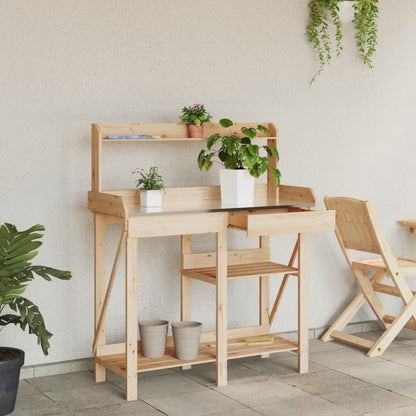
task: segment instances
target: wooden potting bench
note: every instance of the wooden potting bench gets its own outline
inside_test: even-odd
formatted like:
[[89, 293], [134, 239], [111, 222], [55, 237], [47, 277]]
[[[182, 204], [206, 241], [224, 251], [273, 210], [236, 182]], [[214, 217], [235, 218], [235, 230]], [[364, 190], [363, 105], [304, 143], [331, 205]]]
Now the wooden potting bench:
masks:
[[[95, 332], [93, 346], [95, 381], [104, 381], [106, 368], [126, 379], [126, 400], [137, 400], [137, 372], [176, 367], [188, 367], [195, 364], [211, 362], [215, 363], [217, 372], [216, 381], [218, 386], [227, 385], [227, 359], [259, 355], [263, 356], [280, 351], [295, 351], [298, 356], [298, 372], [308, 372], [308, 259], [308, 232], [334, 230], [335, 217], [332, 211], [311, 211], [315, 201], [313, 191], [309, 188], [282, 185], [276, 190], [269, 173], [266, 184], [256, 184], [254, 206], [241, 208], [221, 206], [219, 186], [167, 188], [159, 212], [140, 207], [139, 200], [140, 196], [136, 189], [104, 191], [102, 187], [102, 158], [103, 146], [122, 146], [126, 142], [136, 142], [139, 146], [149, 142], [160, 142], [199, 141], [203, 147], [207, 137], [214, 133], [239, 133], [242, 126], [257, 127], [256, 123], [244, 123], [225, 129], [217, 124], [206, 125], [203, 138], [187, 139], [186, 126], [179, 124], [92, 124], [92, 189], [88, 195], [88, 206], [94, 215], [95, 295]], [[180, 361], [175, 358], [172, 339], [168, 337], [166, 355], [158, 360], [141, 356], [137, 320], [138, 301], [137, 286], [137, 238], [180, 235], [181, 243], [181, 289], [181, 320], [191, 320], [191, 280], [196, 279], [216, 285], [216, 331], [202, 333], [198, 358], [192, 361]], [[252, 327], [227, 329], [227, 279], [257, 277], [259, 281], [259, 324]], [[298, 280], [298, 341], [294, 342], [275, 336], [271, 343], [246, 342], [248, 337], [270, 334], [271, 325], [290, 275]], [[105, 337], [105, 316], [123, 247], [125, 247], [126, 268], [125, 285], [125, 342], [107, 345]], [[298, 235], [288, 265], [271, 262], [269, 235], [291, 233]], [[120, 223], [122, 228], [111, 274], [106, 284], [105, 263], [106, 224]], [[250, 249], [227, 251], [227, 228], [240, 230], [249, 236], [259, 236], [259, 247]], [[216, 248], [215, 252], [193, 253], [191, 245], [192, 234], [216, 233]], [[280, 274], [284, 276], [272, 308], [269, 304], [269, 275]], [[271, 132], [271, 137], [263, 137], [269, 146], [277, 146], [277, 131], [273, 123], [264, 123]], [[151, 139], [108, 139], [108, 136], [133, 136], [137, 135], [158, 136]], [[272, 158], [270, 163], [274, 168], [278, 163]]]

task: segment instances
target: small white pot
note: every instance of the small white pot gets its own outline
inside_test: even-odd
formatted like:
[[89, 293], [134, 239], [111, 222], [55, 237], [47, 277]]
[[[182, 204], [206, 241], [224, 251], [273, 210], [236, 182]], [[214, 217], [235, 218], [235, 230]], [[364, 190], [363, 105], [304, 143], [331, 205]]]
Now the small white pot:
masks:
[[351, 23], [353, 19], [354, 16], [353, 1], [349, 0], [345, 0], [343, 1], [338, 3], [339, 11], [339, 15], [340, 19], [343, 24]]
[[253, 205], [254, 197], [254, 192], [255, 178], [250, 175], [247, 169], [220, 169], [221, 200], [222, 205], [249, 207]]
[[140, 205], [144, 207], [161, 207], [162, 203], [162, 191], [160, 190], [140, 190]]

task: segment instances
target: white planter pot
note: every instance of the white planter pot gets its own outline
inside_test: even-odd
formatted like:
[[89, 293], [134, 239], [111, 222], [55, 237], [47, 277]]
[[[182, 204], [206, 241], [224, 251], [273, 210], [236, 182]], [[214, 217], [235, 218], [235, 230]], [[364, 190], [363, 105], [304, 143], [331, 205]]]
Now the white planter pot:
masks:
[[353, 19], [354, 15], [353, 2], [349, 0], [345, 0], [343, 1], [338, 3], [339, 9], [339, 15], [340, 19], [343, 24], [351, 23]]
[[234, 206], [249, 207], [253, 205], [254, 195], [254, 190], [255, 178], [250, 175], [247, 169], [220, 169], [220, 176], [221, 198], [222, 205], [227, 206]]
[[140, 190], [140, 205], [144, 207], [161, 207], [162, 203], [162, 191], [160, 190]]

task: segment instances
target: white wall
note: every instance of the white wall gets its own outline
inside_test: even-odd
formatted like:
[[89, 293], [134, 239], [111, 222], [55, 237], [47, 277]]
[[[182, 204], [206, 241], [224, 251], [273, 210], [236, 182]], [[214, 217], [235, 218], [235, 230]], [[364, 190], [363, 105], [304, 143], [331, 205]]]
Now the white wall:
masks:
[[[49, 357], [44, 358], [35, 338], [9, 326], [0, 333], [0, 343], [26, 349], [28, 365], [89, 357], [93, 330], [93, 251], [92, 216], [86, 206], [90, 180], [90, 123], [95, 122], [175, 122], [182, 106], [202, 101], [216, 118], [228, 117], [236, 121], [273, 121], [280, 130], [281, 167], [284, 183], [314, 187], [320, 209], [325, 194], [353, 196], [373, 201], [394, 251], [408, 257], [415, 254], [416, 244], [407, 231], [396, 224], [397, 218], [415, 218], [416, 194], [413, 190], [415, 142], [414, 138], [416, 51], [415, 0], [380, 0], [379, 38], [374, 70], [368, 70], [360, 63], [354, 44], [351, 23], [344, 28], [344, 53], [322, 75], [311, 89], [308, 83], [319, 63], [304, 31], [308, 21], [307, 0], [218, 0], [202, 1], [180, 0], [84, 0], [1, 0], [0, 5], [0, 79], [1, 85], [0, 222], [12, 222], [22, 229], [36, 223], [45, 224], [47, 231], [38, 263], [72, 270], [72, 281], [34, 282], [26, 294], [41, 307], [49, 330], [54, 333]], [[105, 179], [106, 187], [133, 187], [132, 169], [159, 164], [169, 186], [217, 184], [216, 175], [198, 172], [195, 161], [200, 145], [183, 143], [164, 147], [156, 143], [138, 148], [130, 143], [121, 150], [109, 144], [105, 149], [108, 170]], [[354, 293], [354, 286], [332, 232], [311, 235], [310, 266], [310, 327], [327, 325]], [[140, 281], [139, 314], [148, 303], [162, 305], [168, 318], [179, 319], [179, 237], [139, 241]], [[257, 289], [255, 281], [230, 282], [230, 325], [255, 324], [257, 302], [246, 295]], [[195, 318], [202, 320], [207, 329], [214, 326], [214, 288], [197, 281], [194, 285]], [[110, 341], [123, 339], [123, 277], [121, 273], [109, 310], [108, 331]], [[295, 285], [293, 281], [273, 331], [295, 330], [294, 301]], [[275, 259], [287, 261], [292, 237], [272, 239]], [[114, 242], [108, 246], [109, 257], [115, 250], [118, 230], [114, 226], [108, 231]], [[248, 245], [239, 234], [229, 236], [234, 248]], [[208, 236], [196, 241], [197, 248], [208, 248], [214, 241]], [[373, 319], [367, 309], [358, 316], [357, 320]]]

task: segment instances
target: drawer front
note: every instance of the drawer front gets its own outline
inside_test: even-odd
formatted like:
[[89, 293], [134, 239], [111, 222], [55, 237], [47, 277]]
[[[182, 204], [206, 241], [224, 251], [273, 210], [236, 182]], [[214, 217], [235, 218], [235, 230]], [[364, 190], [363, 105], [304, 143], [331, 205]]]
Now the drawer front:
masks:
[[335, 229], [335, 211], [302, 211], [279, 213], [268, 213], [265, 211], [233, 213], [234, 214], [229, 216], [229, 221], [231, 228], [246, 230], [248, 236], [253, 236], [296, 233], [304, 233], [324, 231], [330, 231]]

